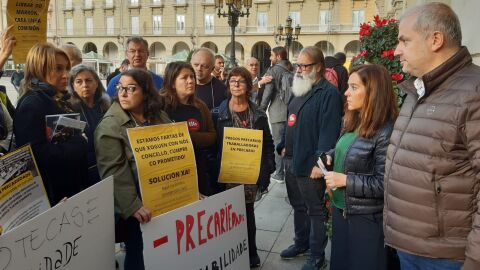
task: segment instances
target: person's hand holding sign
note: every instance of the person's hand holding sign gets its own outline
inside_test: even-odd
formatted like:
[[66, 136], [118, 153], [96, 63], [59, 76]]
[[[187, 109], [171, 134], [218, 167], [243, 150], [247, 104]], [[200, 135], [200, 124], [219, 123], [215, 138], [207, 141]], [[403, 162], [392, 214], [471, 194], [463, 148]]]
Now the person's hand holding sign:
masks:
[[135, 218], [142, 224], [149, 222], [151, 219], [152, 215], [151, 211], [147, 208], [143, 206], [141, 208], [136, 211], [133, 215], [134, 219]]
[[13, 48], [16, 44], [16, 39], [14, 35], [13, 34], [13, 25], [6, 28], [1, 37], [0, 61], [0, 66], [3, 67], [3, 66], [9, 57], [12, 53]]

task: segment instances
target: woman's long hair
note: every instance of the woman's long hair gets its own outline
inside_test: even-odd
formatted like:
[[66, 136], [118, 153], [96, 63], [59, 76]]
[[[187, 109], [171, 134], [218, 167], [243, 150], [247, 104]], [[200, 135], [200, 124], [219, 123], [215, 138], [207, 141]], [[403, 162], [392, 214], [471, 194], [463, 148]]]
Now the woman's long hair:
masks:
[[344, 120], [344, 132], [352, 132], [356, 130], [358, 136], [366, 138], [372, 138], [383, 125], [390, 121], [395, 121], [398, 115], [399, 111], [396, 100], [396, 97], [393, 89], [392, 80], [388, 71], [383, 66], [374, 64], [354, 66], [349, 75], [356, 73], [365, 87], [366, 93], [363, 106], [361, 110], [348, 110], [346, 105]]
[[87, 66], [83, 64], [75, 66], [71, 69], [69, 76], [67, 88], [69, 91], [71, 96], [70, 101], [72, 107], [76, 110], [80, 108], [80, 104], [83, 102], [76, 92], [74, 88], [74, 82], [79, 73], [85, 72], [89, 72], [97, 83], [97, 88], [94, 95], [94, 103], [99, 105], [102, 112], [106, 112], [110, 106], [110, 100], [107, 95], [104, 87], [98, 75], [92, 67]]
[[[164, 110], [169, 113], [176, 110], [179, 102], [175, 87], [175, 82], [177, 78], [180, 74], [183, 69], [187, 69], [193, 73], [196, 87], [196, 78], [194, 70], [190, 63], [185, 62], [181, 61], [172, 62], [167, 65], [165, 69], [164, 80], [163, 86], [160, 92], [160, 96], [165, 102], [164, 106]], [[188, 98], [187, 103], [196, 107], [196, 108], [200, 108], [200, 100], [196, 96], [196, 94], [194, 94]]]
[[52, 44], [47, 42], [41, 42], [34, 45], [29, 51], [26, 57], [24, 84], [23, 85], [23, 94], [34, 89], [33, 81], [36, 79], [42, 82], [46, 83], [46, 79], [49, 72], [55, 71], [56, 67], [56, 56], [59, 55], [64, 56], [67, 60], [67, 69], [70, 70], [71, 66], [67, 54], [62, 50], [56, 47]]
[[[144, 98], [143, 102], [144, 108], [144, 116], [149, 122], [154, 123], [158, 122], [160, 115], [162, 108], [159, 96], [153, 82], [152, 75], [147, 71], [142, 69], [138, 69], [134, 68], [121, 73], [120, 78], [124, 76], [130, 77], [141, 87]], [[114, 101], [118, 102], [118, 95], [114, 96]]]

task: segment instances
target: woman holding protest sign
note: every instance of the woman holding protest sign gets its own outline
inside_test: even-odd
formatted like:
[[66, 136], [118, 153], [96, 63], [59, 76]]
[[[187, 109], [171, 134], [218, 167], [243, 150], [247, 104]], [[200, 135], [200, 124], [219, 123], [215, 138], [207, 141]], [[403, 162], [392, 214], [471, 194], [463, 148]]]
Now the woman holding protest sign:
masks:
[[177, 122], [186, 121], [195, 151], [199, 190], [201, 194], [207, 196], [215, 194], [215, 188], [210, 186], [210, 181], [208, 180], [206, 151], [210, 149], [211, 146], [215, 144], [216, 136], [211, 114], [206, 104], [196, 97], [195, 93], [196, 87], [196, 81], [194, 69], [189, 63], [183, 62], [173, 62], [168, 64], [165, 70], [164, 82], [163, 87], [160, 93], [164, 109], [172, 120]]
[[110, 98], [106, 93], [105, 89], [94, 69], [86, 65], [80, 64], [71, 69], [68, 84], [68, 89], [71, 95], [70, 102], [74, 111], [80, 114], [80, 119], [86, 122], [85, 133], [88, 139], [88, 151], [87, 155], [88, 161], [88, 175], [89, 185], [93, 185], [101, 180], [98, 172], [94, 146], [94, 132], [101, 119], [110, 106]]
[[139, 224], [149, 222], [151, 218], [151, 210], [143, 206], [139, 189], [139, 184], [136, 165], [132, 149], [125, 129], [171, 122], [165, 112], [161, 110], [161, 104], [150, 73], [141, 69], [132, 69], [123, 72], [116, 87], [117, 95], [113, 98], [114, 102], [106, 113], [95, 131], [95, 146], [98, 170], [102, 179], [114, 175], [114, 197], [116, 213], [121, 219], [120, 223], [125, 224], [126, 230], [125, 240], [126, 250], [124, 269], [129, 270], [139, 270], [144, 269], [143, 254], [143, 242]]
[[65, 52], [48, 43], [38, 43], [29, 50], [26, 59], [24, 86], [24, 95], [19, 99], [14, 119], [14, 135], [18, 146], [30, 143], [51, 204], [56, 204], [66, 197], [72, 196], [79, 192], [86, 186], [87, 172], [87, 143], [85, 138], [79, 134], [74, 135], [61, 141], [51, 141], [47, 135], [46, 115], [51, 115], [71, 113], [73, 112], [68, 101], [69, 96], [66, 90], [70, 62]]
[[387, 269], [387, 250], [384, 245], [383, 226], [384, 178], [386, 153], [394, 122], [398, 115], [398, 109], [390, 75], [384, 67], [379, 65], [370, 64], [357, 66], [352, 69], [348, 82], [349, 87], [345, 93], [346, 99], [346, 109], [344, 119], [344, 130], [334, 149], [328, 152], [325, 159], [327, 165], [333, 165], [333, 172], [326, 172], [325, 179], [328, 188], [332, 190], [333, 197], [332, 225], [333, 225], [331, 269]]
[[[262, 152], [259, 176], [256, 185], [245, 185], [245, 195], [249, 248], [250, 264], [251, 268], [260, 266], [260, 259], [257, 252], [256, 241], [256, 230], [254, 210], [254, 203], [257, 193], [266, 191], [270, 182], [270, 174], [275, 171], [275, 162], [273, 141], [265, 112], [259, 109], [257, 105], [249, 100], [250, 95], [253, 87], [250, 73], [245, 67], [236, 67], [230, 71], [227, 79], [229, 94], [229, 98], [221, 103], [219, 107], [215, 109], [214, 114], [216, 119], [217, 135], [218, 161], [221, 161], [224, 129], [226, 127], [263, 130]], [[236, 184], [227, 184], [227, 189], [238, 185]]]

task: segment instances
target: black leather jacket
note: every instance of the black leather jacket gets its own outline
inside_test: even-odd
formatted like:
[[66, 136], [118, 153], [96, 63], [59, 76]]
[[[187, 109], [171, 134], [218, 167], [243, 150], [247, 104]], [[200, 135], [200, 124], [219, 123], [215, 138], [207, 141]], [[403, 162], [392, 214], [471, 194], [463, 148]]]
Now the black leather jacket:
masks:
[[[384, 200], [384, 179], [386, 152], [389, 144], [389, 140], [393, 129], [393, 123], [389, 122], [382, 127], [373, 138], [368, 139], [359, 137], [356, 138], [347, 151], [344, 162], [344, 173], [347, 177], [345, 192], [345, 214], [369, 214], [382, 213]], [[334, 158], [335, 148], [326, 153]]]

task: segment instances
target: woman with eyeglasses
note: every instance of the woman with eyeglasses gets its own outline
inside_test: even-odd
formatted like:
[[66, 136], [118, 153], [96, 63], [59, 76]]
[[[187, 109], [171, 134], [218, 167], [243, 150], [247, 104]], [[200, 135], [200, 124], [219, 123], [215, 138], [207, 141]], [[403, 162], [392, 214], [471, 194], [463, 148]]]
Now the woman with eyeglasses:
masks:
[[[259, 176], [256, 185], [245, 185], [245, 193], [248, 239], [249, 255], [251, 268], [260, 266], [260, 259], [257, 252], [256, 241], [256, 230], [254, 210], [254, 203], [257, 193], [266, 191], [270, 182], [270, 175], [275, 169], [274, 147], [266, 113], [249, 99], [253, 87], [251, 74], [245, 67], [237, 67], [231, 70], [227, 78], [229, 98], [221, 103], [217, 110], [216, 117], [217, 137], [218, 161], [221, 161], [223, 141], [224, 128], [229, 127], [263, 130], [263, 135], [262, 156]], [[237, 184], [227, 184], [227, 188], [231, 188], [237, 186]]]
[[195, 155], [199, 188], [200, 194], [207, 196], [212, 195], [216, 193], [215, 187], [212, 187], [208, 179], [207, 168], [207, 151], [215, 144], [216, 134], [213, 123], [211, 114], [206, 104], [196, 97], [195, 93], [196, 89], [196, 81], [194, 69], [189, 63], [183, 62], [172, 62], [167, 65], [165, 71], [163, 87], [160, 92], [164, 109], [168, 114], [171, 120], [178, 122], [186, 121], [195, 151]]
[[85, 133], [88, 139], [88, 152], [87, 156], [88, 160], [88, 175], [89, 185], [93, 185], [101, 180], [98, 172], [95, 154], [94, 143], [94, 132], [101, 119], [110, 106], [110, 97], [106, 94], [105, 89], [94, 69], [86, 65], [80, 64], [71, 69], [68, 84], [68, 89], [71, 96], [69, 100], [74, 111], [80, 114], [80, 119], [86, 122]]
[[384, 177], [386, 153], [395, 120], [399, 114], [390, 74], [382, 65], [359, 65], [352, 69], [348, 82], [349, 87], [345, 93], [346, 99], [346, 104], [343, 133], [333, 149], [326, 156], [327, 165], [333, 164], [333, 172], [326, 172], [325, 179], [327, 187], [332, 190], [333, 208], [332, 218], [333, 232], [330, 270], [359, 270], [363, 269], [380, 270], [388, 269], [386, 250], [384, 244], [383, 225]]
[[66, 197], [70, 197], [81, 191], [86, 186], [87, 172], [87, 141], [80, 133], [60, 141], [51, 141], [47, 135], [46, 115], [50, 115], [72, 113], [73, 111], [68, 101], [67, 82], [70, 65], [69, 59], [64, 51], [49, 43], [38, 43], [29, 50], [26, 60], [23, 94], [18, 102], [14, 119], [14, 133], [17, 146], [30, 143], [41, 174], [48, 197], [52, 205], [56, 204]]
[[132, 149], [125, 129], [130, 128], [167, 123], [171, 122], [166, 113], [162, 110], [158, 94], [154, 86], [152, 78], [149, 72], [142, 69], [131, 69], [122, 73], [116, 87], [117, 93], [110, 108], [105, 114], [95, 131], [95, 146], [98, 170], [102, 179], [114, 175], [114, 196], [116, 215], [121, 218], [126, 227], [126, 234], [125, 238], [126, 252], [124, 270], [144, 270], [143, 253], [143, 241], [139, 224], [149, 222], [151, 218], [151, 210], [143, 206], [139, 188], [139, 182], [137, 176], [137, 169]]

